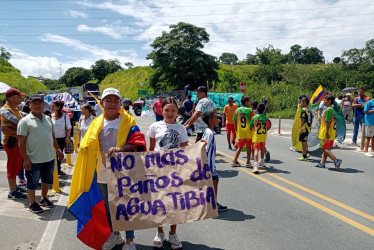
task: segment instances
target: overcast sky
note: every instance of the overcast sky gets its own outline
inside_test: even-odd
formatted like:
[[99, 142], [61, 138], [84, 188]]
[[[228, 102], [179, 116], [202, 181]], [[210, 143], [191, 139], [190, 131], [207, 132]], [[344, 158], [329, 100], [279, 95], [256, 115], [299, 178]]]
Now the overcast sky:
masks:
[[364, 47], [366, 41], [374, 38], [374, 2], [369, 0], [203, 0], [196, 1], [184, 0], [123, 0], [111, 1], [25, 0], [0, 0], [0, 45], [6, 48], [13, 55], [10, 61], [25, 76], [42, 76], [55, 79], [59, 78], [68, 68], [76, 66], [88, 68], [98, 59], [117, 59], [122, 63], [131, 62], [136, 66], [145, 66], [151, 63], [144, 58], [151, 50], [150, 43], [164, 31], [169, 31], [169, 25], [183, 21], [205, 28], [210, 35], [210, 42], [206, 44], [204, 51], [218, 57], [224, 52], [236, 53], [240, 60], [244, 59], [248, 53], [255, 54], [257, 48], [264, 48], [270, 44], [282, 50], [282, 53], [288, 53], [291, 46], [297, 43], [303, 47], [316, 47], [323, 51], [327, 61], [331, 61], [345, 50]]

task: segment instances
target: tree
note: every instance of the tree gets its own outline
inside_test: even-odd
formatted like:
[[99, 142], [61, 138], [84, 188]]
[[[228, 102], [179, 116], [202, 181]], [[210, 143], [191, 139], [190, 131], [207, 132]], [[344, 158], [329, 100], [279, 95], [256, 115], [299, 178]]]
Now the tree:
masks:
[[259, 61], [259, 64], [267, 65], [274, 64], [279, 64], [285, 62], [285, 58], [282, 54], [280, 49], [275, 49], [272, 44], [267, 47], [262, 49], [256, 48], [256, 55]]
[[3, 47], [1, 47], [1, 49], [0, 58], [1, 58], [6, 61], [8, 62], [11, 57], [12, 56], [10, 52], [9, 52]]
[[347, 65], [348, 65], [348, 67], [353, 69], [357, 69], [360, 64], [364, 61], [363, 52], [363, 50], [361, 49], [354, 48], [343, 52], [341, 57], [344, 64]]
[[259, 64], [259, 59], [257, 55], [248, 54], [247, 53], [246, 58], [245, 60], [244, 58], [245, 64], [250, 65], [255, 65]]
[[161, 36], [157, 37], [151, 45], [153, 51], [145, 57], [152, 60], [152, 66], [155, 70], [150, 79], [150, 85], [156, 90], [163, 87], [177, 89], [182, 89], [187, 83], [191, 84], [192, 89], [202, 85], [206, 85], [218, 79], [218, 75], [215, 69], [218, 69], [219, 65], [214, 57], [203, 52], [204, 44], [209, 41], [209, 35], [204, 28], [198, 27], [187, 23], [179, 22], [178, 24], [170, 25], [170, 32], [163, 31]]
[[290, 63], [301, 64], [303, 63], [303, 55], [302, 46], [296, 44], [290, 47], [290, 51], [288, 55], [288, 59]]
[[94, 78], [101, 82], [108, 74], [113, 73], [118, 71], [123, 70], [120, 63], [118, 59], [112, 60], [111, 59], [109, 60], [99, 59], [101, 60], [96, 61], [94, 65], [91, 66], [92, 74]]
[[370, 39], [372, 40], [367, 41], [365, 45], [365, 48], [363, 49], [363, 53], [365, 57], [365, 61], [373, 65], [374, 63], [374, 39]]
[[233, 53], [224, 52], [219, 58], [220, 62], [223, 64], [232, 65], [236, 65], [238, 61], [238, 57]]
[[63, 76], [59, 79], [60, 83], [64, 84], [68, 87], [76, 86], [80, 86], [92, 79], [91, 70], [83, 68], [84, 67], [72, 67], [67, 70]]
[[131, 62], [127, 62], [123, 64], [129, 69], [133, 68], [134, 66], [135, 65]]
[[341, 62], [341, 58], [340, 57], [336, 57], [333, 59], [333, 63], [337, 64]]
[[50, 79], [46, 78], [45, 77], [42, 81], [46, 87], [50, 90], [54, 90], [61, 89], [65, 87], [67, 87], [58, 80]]
[[302, 50], [303, 54], [303, 64], [312, 64], [325, 63], [325, 59], [322, 51], [315, 47], [308, 47]]

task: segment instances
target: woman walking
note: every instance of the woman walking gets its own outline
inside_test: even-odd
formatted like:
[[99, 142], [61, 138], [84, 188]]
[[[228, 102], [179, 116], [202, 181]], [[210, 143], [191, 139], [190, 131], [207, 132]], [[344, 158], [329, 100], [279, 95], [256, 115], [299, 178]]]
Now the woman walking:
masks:
[[[57, 101], [52, 101], [52, 121], [54, 125], [55, 131], [55, 136], [59, 146], [62, 151], [64, 150], [66, 144], [70, 142], [70, 139], [71, 125], [69, 116], [65, 113], [61, 112], [64, 106], [64, 101], [60, 100], [55, 100]], [[66, 175], [66, 173], [61, 170], [61, 163], [57, 157], [58, 174], [61, 175]]]

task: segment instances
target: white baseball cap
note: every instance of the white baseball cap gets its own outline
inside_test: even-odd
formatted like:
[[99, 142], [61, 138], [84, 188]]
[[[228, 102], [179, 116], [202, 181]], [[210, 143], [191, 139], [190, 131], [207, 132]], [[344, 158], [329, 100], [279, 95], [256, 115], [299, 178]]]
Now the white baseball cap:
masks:
[[120, 93], [120, 91], [114, 88], [106, 88], [103, 92], [101, 99], [103, 99], [107, 96], [110, 95], [114, 95], [119, 97], [120, 98], [121, 98]]

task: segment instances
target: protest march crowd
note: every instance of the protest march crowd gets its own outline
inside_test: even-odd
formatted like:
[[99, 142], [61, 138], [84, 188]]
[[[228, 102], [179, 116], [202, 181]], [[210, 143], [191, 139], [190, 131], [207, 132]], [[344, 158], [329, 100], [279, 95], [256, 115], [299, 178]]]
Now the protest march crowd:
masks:
[[[81, 106], [81, 116], [79, 122], [79, 151], [76, 159], [68, 204], [69, 211], [77, 218], [78, 228], [77, 237], [88, 246], [97, 249], [111, 249], [117, 245], [123, 244], [123, 249], [136, 249], [134, 238], [134, 230], [126, 230], [124, 239], [112, 219], [134, 214], [132, 208], [145, 214], [150, 213], [151, 203], [134, 198], [134, 203], [122, 206], [123, 210], [117, 210], [117, 214], [113, 214], [110, 195], [113, 188], [130, 187], [130, 178], [121, 177], [112, 181], [111, 172], [125, 168], [129, 171], [135, 166], [127, 161], [147, 152], [154, 153], [145, 156], [149, 164], [160, 165], [154, 171], [161, 171], [165, 165], [183, 165], [180, 159], [186, 159], [182, 150], [170, 153], [158, 153], [189, 146], [188, 134], [196, 132], [196, 145], [200, 145], [205, 155], [200, 159], [206, 159], [206, 163], [197, 163], [200, 173], [212, 186], [207, 188], [206, 195], [191, 193], [177, 203], [177, 195], [172, 195], [175, 207], [179, 203], [182, 210], [199, 205], [210, 206], [209, 209], [220, 212], [227, 210], [226, 206], [217, 202], [219, 178], [215, 165], [216, 151], [216, 141], [214, 127], [218, 125], [217, 110], [212, 100], [207, 96], [208, 90], [204, 85], [197, 89], [198, 102], [194, 103], [188, 95], [183, 103], [184, 113], [180, 114], [180, 106], [175, 98], [161, 96], [153, 105], [156, 121], [148, 129], [149, 144], [147, 148], [145, 136], [140, 130], [131, 114], [121, 106], [120, 93], [117, 89], [108, 88], [103, 91], [100, 103], [103, 113], [97, 116], [94, 108], [87, 104]], [[71, 143], [71, 124], [69, 116], [63, 111], [64, 102], [59, 100], [54, 101], [50, 104], [44, 101], [42, 93], [27, 97], [17, 89], [11, 88], [6, 93], [6, 103], [0, 110], [3, 144], [8, 158], [7, 165], [7, 175], [9, 186], [8, 199], [30, 199], [29, 211], [36, 213], [43, 212], [43, 207], [50, 208], [55, 206], [48, 198], [48, 191], [53, 182], [53, 172], [56, 159], [59, 175], [66, 175], [61, 169], [65, 146]], [[321, 161], [315, 165], [324, 169], [327, 156], [333, 160], [335, 169], [339, 170], [342, 163], [330, 150], [337, 136], [338, 116], [342, 113], [345, 129], [345, 122], [352, 122], [351, 113], [353, 108], [354, 135], [351, 145], [357, 145], [357, 137], [360, 124], [366, 123], [365, 155], [373, 157], [374, 127], [374, 92], [371, 99], [365, 95], [365, 89], [361, 88], [353, 100], [349, 94], [335, 98], [332, 93], [319, 90], [311, 97], [303, 95], [299, 97], [299, 108], [296, 115], [299, 120], [297, 124], [298, 140], [302, 154], [297, 160], [307, 161], [309, 157], [308, 142], [313, 125], [316, 120], [320, 123], [317, 135], [319, 146], [323, 153]], [[247, 160], [245, 166], [253, 169], [253, 173], [259, 174], [259, 167], [266, 167], [265, 159], [267, 154], [266, 141], [271, 124], [266, 115], [268, 101], [264, 96], [261, 104], [256, 101], [251, 102], [249, 97], [242, 95], [240, 108], [230, 97], [223, 111], [222, 126], [226, 128], [228, 149], [235, 151], [231, 166], [240, 167], [238, 160], [241, 152], [246, 152]], [[155, 230], [156, 235], [152, 243], [154, 248], [162, 248], [166, 238], [163, 225], [170, 225], [168, 241], [173, 249], [183, 248], [177, 232], [177, 224], [159, 224]], [[150, 187], [178, 186], [177, 181], [182, 182], [178, 172], [173, 172], [171, 178], [163, 176], [157, 179]], [[131, 185], [132, 193], [147, 192], [139, 185]], [[41, 179], [41, 201], [36, 201], [35, 194], [39, 184]], [[152, 205], [155, 213], [164, 208], [162, 203]], [[318, 105], [317, 118], [313, 113], [310, 107]], [[183, 122], [176, 122], [178, 115], [183, 115]], [[191, 173], [191, 180], [198, 180]], [[371, 142], [371, 153], [367, 152]], [[149, 211], [144, 210], [147, 202]], [[198, 201], [193, 206], [191, 200]], [[108, 161], [111, 167], [107, 167]]]

